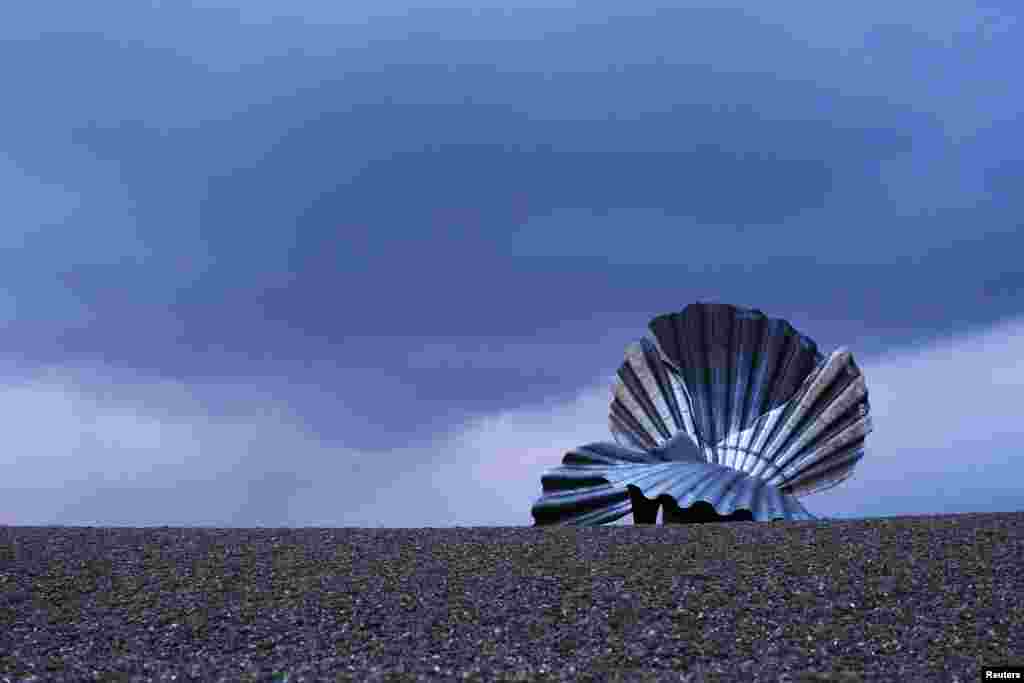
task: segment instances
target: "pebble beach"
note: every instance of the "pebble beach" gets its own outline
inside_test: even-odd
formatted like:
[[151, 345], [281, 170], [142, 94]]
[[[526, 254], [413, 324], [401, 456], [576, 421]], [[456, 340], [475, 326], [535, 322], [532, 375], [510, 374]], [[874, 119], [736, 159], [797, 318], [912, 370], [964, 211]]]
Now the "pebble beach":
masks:
[[0, 527], [0, 681], [712, 681], [976, 681], [982, 665], [1024, 665], [1024, 512], [797, 522], [742, 522], [669, 526], [545, 527], [466, 527], [418, 529], [295, 528], [287, 529]]

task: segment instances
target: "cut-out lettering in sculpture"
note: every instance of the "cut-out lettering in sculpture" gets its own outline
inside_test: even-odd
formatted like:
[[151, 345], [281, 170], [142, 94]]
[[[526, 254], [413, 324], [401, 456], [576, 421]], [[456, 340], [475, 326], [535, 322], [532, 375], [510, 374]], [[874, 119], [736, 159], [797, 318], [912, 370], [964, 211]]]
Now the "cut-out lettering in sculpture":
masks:
[[664, 523], [814, 518], [797, 498], [830, 488], [847, 479], [864, 453], [866, 435], [872, 430], [865, 379], [849, 351], [841, 348], [824, 357], [811, 339], [799, 333], [785, 320], [769, 318], [761, 312], [729, 305], [696, 303], [677, 313], [655, 317], [649, 325], [656, 342], [643, 339], [629, 347], [615, 382], [608, 424], [617, 443], [592, 443], [565, 454], [561, 465], [542, 475], [543, 494], [531, 508], [536, 524], [594, 525], [611, 522], [633, 513], [635, 523], [655, 523], [660, 509]]

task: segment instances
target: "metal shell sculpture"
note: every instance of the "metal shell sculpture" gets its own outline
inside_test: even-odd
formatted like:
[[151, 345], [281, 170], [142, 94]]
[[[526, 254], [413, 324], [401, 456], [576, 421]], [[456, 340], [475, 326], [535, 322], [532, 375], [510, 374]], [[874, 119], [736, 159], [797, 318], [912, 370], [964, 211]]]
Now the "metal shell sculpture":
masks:
[[561, 465], [542, 475], [543, 494], [531, 508], [536, 524], [590, 525], [608, 523], [633, 513], [635, 523], [654, 523], [661, 506], [665, 523], [733, 520], [814, 519], [797, 498], [833, 487], [847, 479], [864, 454], [865, 438], [871, 429], [866, 381], [849, 351], [840, 348], [825, 358], [814, 343], [782, 319], [769, 318], [761, 312], [729, 305], [696, 303], [681, 312], [658, 316], [649, 323], [657, 344], [645, 339], [630, 345], [614, 386], [609, 418], [610, 429], [617, 443], [592, 443], [567, 453]]

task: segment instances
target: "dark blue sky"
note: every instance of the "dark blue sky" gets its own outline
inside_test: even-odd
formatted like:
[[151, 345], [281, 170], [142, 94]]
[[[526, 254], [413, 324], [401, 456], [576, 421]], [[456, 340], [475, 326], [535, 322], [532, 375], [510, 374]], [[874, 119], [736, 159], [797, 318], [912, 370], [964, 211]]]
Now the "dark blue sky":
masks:
[[[1022, 428], [995, 422], [991, 385], [1019, 382], [1020, 316], [1024, 315], [1024, 123], [1017, 71], [1024, 45], [1014, 3], [869, 3], [814, 9], [802, 3], [723, 3], [713, 9], [636, 3], [495, 3], [411, 8], [399, 3], [221, 2], [38, 4], [10, 9], [0, 29], [0, 201], [4, 388], [15, 445], [6, 449], [2, 522], [137, 524], [525, 524], [541, 471], [575, 443], [606, 439], [607, 380], [650, 318], [699, 299], [738, 303], [787, 318], [826, 349], [848, 344], [862, 361], [877, 406], [913, 406], [923, 416], [958, 406], [943, 422], [922, 421], [950, 438], [927, 438], [927, 493], [893, 494], [880, 503], [806, 501], [811, 511], [846, 515], [1021, 508], [1022, 494], [999, 494]], [[903, 459], [914, 416], [877, 416], [875, 445], [859, 471], [863, 481], [898, 484], [916, 470]], [[469, 474], [499, 456], [521, 484], [495, 508], [478, 496], [493, 485]], [[955, 459], [973, 459], [977, 492], [932, 493], [955, 479]], [[952, 436], [959, 429], [991, 439], [965, 451]], [[914, 390], [949, 374], [979, 396], [942, 381], [943, 392]], [[995, 338], [1001, 355], [972, 351]]]

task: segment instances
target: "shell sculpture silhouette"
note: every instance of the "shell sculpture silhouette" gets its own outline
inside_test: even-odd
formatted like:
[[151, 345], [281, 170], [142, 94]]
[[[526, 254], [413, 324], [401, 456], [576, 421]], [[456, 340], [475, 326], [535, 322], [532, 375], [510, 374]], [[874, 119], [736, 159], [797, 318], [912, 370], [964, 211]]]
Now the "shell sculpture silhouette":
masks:
[[559, 466], [542, 475], [542, 495], [531, 508], [536, 524], [596, 525], [614, 521], [632, 513], [635, 523], [654, 523], [662, 506], [664, 523], [736, 520], [814, 519], [797, 498], [836, 486], [850, 476], [864, 454], [865, 438], [871, 429], [866, 381], [849, 351], [840, 348], [825, 358], [811, 339], [799, 333], [786, 320], [770, 318], [759, 311], [729, 305], [695, 303], [676, 313], [658, 316], [649, 323], [657, 344], [645, 339], [630, 345], [614, 386], [609, 421], [616, 443], [593, 443], [567, 453]]

